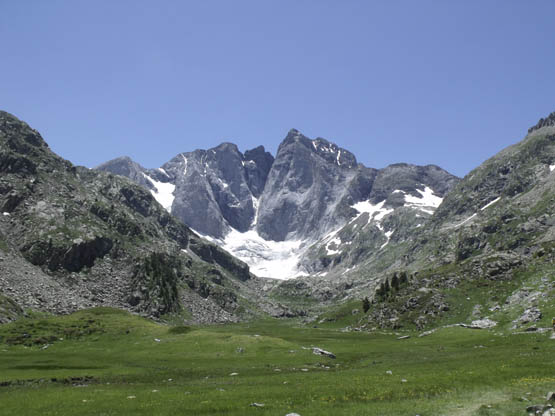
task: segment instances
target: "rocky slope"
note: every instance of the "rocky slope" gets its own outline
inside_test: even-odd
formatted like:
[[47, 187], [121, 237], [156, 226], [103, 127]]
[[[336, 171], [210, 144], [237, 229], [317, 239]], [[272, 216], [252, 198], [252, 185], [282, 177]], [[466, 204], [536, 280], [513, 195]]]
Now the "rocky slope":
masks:
[[[81, 308], [104, 305], [119, 307], [154, 317], [173, 314], [198, 322], [228, 321], [259, 314], [262, 307], [274, 312], [273, 308], [260, 299], [253, 288], [260, 284], [250, 272], [246, 264], [234, 258], [217, 246], [202, 239], [158, 204], [149, 191], [124, 177], [76, 166], [54, 154], [37, 131], [8, 113], [0, 111], [0, 313], [5, 321], [23, 312], [18, 307], [65, 313]], [[148, 187], [150, 179], [141, 183], [144, 169], [128, 160], [113, 161], [112, 167]], [[166, 177], [162, 170], [159, 177], [151, 171], [149, 178]]]
[[[513, 329], [524, 328], [534, 329], [536, 325], [549, 325], [551, 316], [555, 316], [555, 210], [555, 112], [547, 118], [540, 120], [522, 141], [505, 149], [468, 174], [445, 198], [432, 217], [406, 244], [390, 248], [398, 253], [400, 260], [380, 276], [375, 274], [376, 268], [366, 276], [368, 287], [360, 292], [376, 300], [369, 317], [371, 325], [387, 326], [414, 325], [422, 327], [439, 319], [448, 322], [465, 322], [469, 325], [505, 325]], [[401, 274], [405, 279], [400, 283]]]
[[[123, 175], [150, 189], [152, 193], [174, 216], [249, 264], [256, 275], [283, 279], [316, 273], [338, 275], [365, 256], [376, 251], [391, 238], [393, 226], [383, 227], [381, 222], [395, 223], [395, 239], [400, 240], [406, 233], [406, 227], [421, 226], [440, 203], [443, 197], [459, 180], [437, 166], [416, 166], [400, 163], [380, 170], [365, 167], [358, 163], [353, 154], [322, 138], [311, 140], [293, 128], [280, 145], [275, 159], [261, 147], [241, 153], [234, 144], [224, 143], [215, 148], [180, 154], [158, 169], [146, 170], [128, 158], [119, 158], [101, 165], [97, 169]], [[344, 255], [339, 256], [340, 236], [351, 244], [357, 235], [363, 247], [357, 244], [341, 250]], [[356, 225], [360, 225], [359, 232], [351, 233]], [[360, 234], [362, 228], [370, 232]], [[355, 251], [351, 256], [345, 251]]]
[[[379, 170], [362, 166], [350, 152], [320, 138], [312, 140], [291, 129], [274, 158], [261, 147], [242, 153], [230, 142], [212, 149], [180, 154], [158, 169], [146, 169], [128, 158], [120, 158], [99, 167], [106, 172], [77, 167], [53, 154], [37, 132], [7, 113], [0, 114], [0, 322], [26, 314], [26, 307], [62, 313], [89, 306], [110, 305], [156, 317], [171, 314], [199, 322], [231, 321], [267, 312], [281, 316], [311, 315], [330, 305], [367, 298], [365, 313], [352, 314], [353, 325], [363, 328], [425, 327], [463, 323], [469, 327], [505, 326], [518, 331], [544, 326], [555, 312], [555, 113], [539, 121], [522, 141], [492, 157], [461, 180], [438, 167], [395, 164]], [[243, 262], [232, 257], [217, 245], [225, 247], [252, 265], [255, 274], [282, 278], [305, 274], [293, 280], [279, 281], [256, 278]], [[219, 245], [208, 243], [167, 211], [184, 220]]]

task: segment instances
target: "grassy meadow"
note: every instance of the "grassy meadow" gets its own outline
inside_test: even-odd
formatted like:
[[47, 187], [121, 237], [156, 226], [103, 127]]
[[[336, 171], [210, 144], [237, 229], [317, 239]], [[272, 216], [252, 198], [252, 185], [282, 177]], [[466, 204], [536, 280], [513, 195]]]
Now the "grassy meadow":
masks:
[[[117, 310], [100, 308], [59, 317], [36, 316], [0, 326], [0, 414], [4, 416], [39, 415], [282, 415], [297, 413], [302, 415], [524, 415], [527, 405], [545, 403], [546, 392], [555, 390], [555, 340], [545, 333], [513, 334], [496, 330], [474, 330], [457, 327], [444, 328], [422, 338], [415, 332], [343, 332], [339, 329], [307, 327], [293, 321], [267, 320], [244, 324], [202, 327], [171, 326], [160, 324]], [[312, 354], [312, 346], [334, 352], [336, 359]]]

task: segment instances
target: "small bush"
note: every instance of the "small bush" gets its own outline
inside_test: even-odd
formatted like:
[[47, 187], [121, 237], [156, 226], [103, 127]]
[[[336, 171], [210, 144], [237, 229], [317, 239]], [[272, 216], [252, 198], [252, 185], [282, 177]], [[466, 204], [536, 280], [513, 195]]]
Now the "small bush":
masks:
[[177, 325], [179, 326], [174, 326], [170, 328], [169, 327], [168, 333], [173, 334], [185, 334], [191, 331], [192, 330], [191, 327], [183, 325]]

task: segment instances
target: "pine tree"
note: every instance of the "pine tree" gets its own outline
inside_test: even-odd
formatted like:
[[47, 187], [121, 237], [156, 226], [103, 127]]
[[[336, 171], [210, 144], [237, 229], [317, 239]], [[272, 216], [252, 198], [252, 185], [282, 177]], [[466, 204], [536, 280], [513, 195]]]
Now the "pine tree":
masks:
[[400, 272], [400, 284], [403, 285], [407, 284], [408, 283], [408, 279], [407, 274], [405, 271], [401, 271], [403, 272]]
[[390, 287], [389, 280], [386, 278], [384, 282], [384, 297], [387, 297], [389, 293], [391, 288]]
[[367, 313], [370, 308], [370, 302], [368, 298], [369, 297], [365, 297], [362, 301], [362, 305], [364, 313]]
[[397, 273], [394, 273], [392, 277], [391, 284], [392, 289], [393, 289], [396, 291], [398, 291], [400, 287], [400, 284], [399, 279]]

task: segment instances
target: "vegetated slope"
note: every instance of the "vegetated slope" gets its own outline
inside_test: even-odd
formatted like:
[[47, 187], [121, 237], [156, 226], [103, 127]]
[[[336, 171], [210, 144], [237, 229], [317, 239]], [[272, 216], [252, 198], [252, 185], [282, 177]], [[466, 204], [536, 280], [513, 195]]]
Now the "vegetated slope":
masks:
[[87, 307], [107, 305], [139, 312], [153, 317], [173, 313], [193, 320], [207, 322], [235, 320], [258, 313], [258, 296], [248, 285], [257, 285], [246, 264], [234, 258], [217, 246], [201, 239], [186, 226], [166, 212], [144, 188], [123, 177], [76, 166], [54, 154], [37, 131], [8, 113], [0, 111], [0, 313], [4, 321], [22, 313], [14, 304], [21, 307], [64, 313]]
[[[252, 272], [258, 275], [283, 279], [319, 273], [337, 277], [349, 267], [360, 262], [360, 258], [380, 247], [391, 238], [396, 241], [406, 234], [406, 227], [413, 228], [430, 216], [448, 191], [457, 183], [458, 179], [437, 166], [417, 166], [406, 164], [395, 164], [380, 170], [364, 167], [352, 153], [322, 138], [312, 140], [292, 128], [279, 147], [275, 159], [261, 147], [241, 153], [233, 143], [224, 143], [212, 149], [179, 154], [159, 169], [144, 169], [128, 158], [119, 158], [101, 165], [97, 168], [126, 176], [151, 190], [152, 194], [173, 214], [190, 226], [249, 264]], [[346, 238], [350, 231], [339, 232], [343, 227], [356, 225], [355, 221], [374, 224], [366, 228], [365, 243], [348, 256], [337, 256], [339, 234]], [[405, 207], [411, 220], [395, 219], [404, 211], [395, 209]], [[393, 225], [383, 228], [381, 224], [383, 217]]]
[[[405, 245], [400, 262], [395, 270], [383, 275], [369, 317], [370, 325], [389, 326], [415, 325], [420, 327], [439, 322], [447, 323], [480, 321], [476, 325], [507, 325], [512, 328], [549, 326], [555, 309], [555, 112], [530, 129], [524, 140], [502, 151], [468, 174], [446, 197], [428, 223], [410, 244]], [[374, 292], [369, 288], [365, 294], [373, 298]]]

